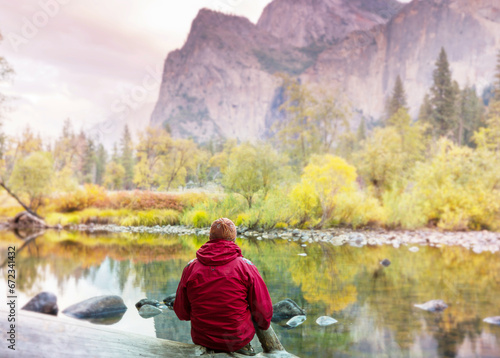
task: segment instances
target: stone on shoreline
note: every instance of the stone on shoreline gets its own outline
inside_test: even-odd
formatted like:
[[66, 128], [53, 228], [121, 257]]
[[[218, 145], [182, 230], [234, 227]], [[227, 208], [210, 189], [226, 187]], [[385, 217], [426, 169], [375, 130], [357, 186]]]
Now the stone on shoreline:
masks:
[[448, 305], [442, 300], [432, 300], [422, 304], [415, 304], [414, 306], [421, 309], [431, 312], [438, 312], [442, 311], [448, 307]]
[[304, 310], [297, 305], [297, 303], [292, 300], [287, 298], [287, 299], [280, 301], [273, 305], [273, 312], [272, 321], [277, 322], [286, 319], [291, 319], [292, 317], [304, 315], [306, 314]]
[[118, 316], [123, 314], [127, 309], [121, 297], [114, 295], [107, 296], [105, 295], [90, 298], [70, 306], [63, 311], [63, 313], [71, 317], [80, 319]]
[[162, 311], [160, 308], [147, 304], [143, 304], [145, 305], [141, 306], [139, 310], [138, 309], [139, 315], [143, 318], [150, 318], [158, 315], [162, 313]]
[[35, 296], [24, 306], [20, 309], [36, 312], [53, 315], [57, 315], [58, 311], [57, 298], [55, 294], [48, 292], [41, 292]]

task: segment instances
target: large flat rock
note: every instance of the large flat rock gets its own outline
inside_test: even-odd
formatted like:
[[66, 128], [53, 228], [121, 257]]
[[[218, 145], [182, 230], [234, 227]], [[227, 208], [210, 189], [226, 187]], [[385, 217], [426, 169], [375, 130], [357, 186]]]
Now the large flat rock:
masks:
[[[107, 327], [91, 325], [87, 323], [67, 318], [51, 316], [33, 312], [18, 310], [16, 314], [16, 340], [15, 351], [7, 349], [7, 341], [0, 345], [0, 357], [49, 357], [53, 358], [64, 357], [118, 357], [122, 358], [131, 357], [167, 357], [174, 358], [197, 357], [247, 357], [242, 355], [231, 353], [206, 354], [203, 348], [199, 346], [151, 337], [133, 333], [120, 331]], [[292, 358], [297, 356], [284, 352], [278, 352], [269, 354], [260, 353], [255, 357], [286, 358]], [[1, 332], [8, 332], [10, 323], [5, 319], [0, 319], [0, 328]], [[0, 309], [0, 317], [8, 317], [8, 312]]]

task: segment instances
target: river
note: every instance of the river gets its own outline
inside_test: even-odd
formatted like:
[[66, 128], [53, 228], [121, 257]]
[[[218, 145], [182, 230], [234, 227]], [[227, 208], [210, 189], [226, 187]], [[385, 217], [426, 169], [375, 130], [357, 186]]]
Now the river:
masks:
[[[500, 315], [500, 254], [488, 252], [477, 253], [459, 246], [418, 246], [418, 251], [404, 245], [398, 248], [389, 245], [354, 247], [349, 245], [335, 246], [329, 243], [305, 243], [283, 240], [236, 239], [244, 255], [254, 262], [267, 284], [274, 303], [289, 297], [306, 310], [308, 319], [296, 328], [288, 329], [272, 324], [285, 349], [301, 357], [500, 357], [500, 327], [483, 322], [484, 317]], [[97, 295], [120, 295], [129, 309], [121, 319], [113, 324], [113, 328], [183, 342], [190, 342], [190, 323], [178, 321], [173, 311], [148, 319], [141, 318], [133, 305], [144, 297], [160, 300], [176, 290], [182, 270], [188, 261], [195, 257], [196, 250], [206, 241], [207, 237], [124, 233], [86, 233], [62, 231], [50, 231], [26, 244], [10, 232], [0, 231], [0, 262], [6, 260], [8, 246], [16, 246], [16, 286], [20, 307], [40, 291], [51, 291], [57, 295], [60, 312], [70, 305]], [[417, 309], [414, 304], [442, 298], [449, 306], [443, 313], [433, 313]], [[315, 319], [326, 314], [339, 322], [326, 327], [319, 326]], [[0, 280], [0, 291], [7, 287], [5, 267]], [[379, 261], [388, 258], [392, 264], [385, 268]], [[22, 333], [22, 321], [18, 329]]]

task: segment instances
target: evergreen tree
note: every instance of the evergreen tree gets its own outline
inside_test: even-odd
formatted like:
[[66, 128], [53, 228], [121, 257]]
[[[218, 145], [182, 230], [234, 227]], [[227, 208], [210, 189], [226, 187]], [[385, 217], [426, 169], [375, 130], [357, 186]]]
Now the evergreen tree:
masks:
[[423, 123], [431, 123], [432, 121], [432, 107], [429, 94], [425, 94], [424, 98], [419, 110], [418, 119], [420, 121]]
[[123, 180], [123, 184], [125, 189], [129, 190], [133, 188], [134, 170], [133, 144], [132, 142], [131, 135], [129, 130], [128, 125], [125, 125], [123, 135], [120, 142], [120, 148], [121, 152], [120, 163], [125, 170], [125, 174]]
[[458, 145], [473, 145], [472, 137], [475, 131], [482, 125], [483, 119], [484, 107], [481, 99], [477, 96], [475, 87], [465, 87], [460, 93], [459, 103], [458, 128]]
[[356, 139], [358, 143], [359, 143], [366, 139], [366, 125], [364, 116], [361, 120], [360, 124], [358, 127]]
[[115, 142], [113, 146], [112, 156], [111, 157], [111, 161], [114, 162], [118, 163], [119, 162], [119, 158], [118, 147], [117, 143]]
[[95, 183], [99, 185], [103, 185], [104, 181], [104, 177], [106, 169], [107, 157], [107, 153], [102, 143], [100, 143], [97, 150], [96, 166]]
[[457, 125], [456, 107], [457, 87], [453, 82], [450, 68], [444, 48], [442, 48], [436, 63], [436, 67], [433, 73], [433, 85], [431, 89], [431, 96], [430, 101], [432, 108], [432, 116], [430, 124], [434, 127], [433, 130], [437, 136], [446, 136], [455, 138], [458, 136], [454, 135]]
[[82, 181], [85, 183], [95, 183], [96, 175], [96, 158], [97, 160], [96, 154], [95, 145], [92, 139], [88, 138], [87, 141], [85, 151], [83, 156], [82, 165]]
[[500, 101], [500, 49], [497, 56], [497, 62], [495, 78], [494, 88], [495, 94], [495, 98], [494, 96], [495, 101]]
[[407, 109], [407, 102], [406, 95], [402, 81], [399, 75], [398, 75], [395, 83], [392, 95], [387, 104], [387, 119], [391, 118], [395, 114], [396, 114], [401, 107]]

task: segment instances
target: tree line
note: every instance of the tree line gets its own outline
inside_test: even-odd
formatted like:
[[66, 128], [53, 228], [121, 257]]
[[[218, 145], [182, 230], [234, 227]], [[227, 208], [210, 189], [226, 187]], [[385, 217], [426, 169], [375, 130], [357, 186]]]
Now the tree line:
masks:
[[[342, 222], [341, 215], [348, 215], [339, 209], [353, 206], [362, 202], [361, 211], [378, 213], [373, 215], [385, 223], [407, 226], [444, 222], [455, 227], [488, 226], [476, 217], [498, 217], [499, 211], [491, 202], [499, 193], [499, 177], [494, 168], [499, 164], [500, 134], [500, 53], [489, 96], [480, 99], [473, 84], [462, 89], [454, 79], [443, 47], [436, 61], [433, 76], [433, 84], [423, 99], [417, 119], [411, 119], [403, 82], [398, 75], [385, 106], [385, 113], [379, 121], [371, 121], [353, 110], [341, 93], [305, 85], [290, 76], [281, 75], [284, 102], [279, 109], [280, 117], [271, 128], [270, 138], [267, 142], [239, 143], [235, 140], [213, 141], [199, 145], [192, 140], [172, 137], [167, 128], [148, 128], [138, 133], [135, 142], [129, 129], [125, 126], [120, 140], [109, 154], [103, 145], [81, 131], [76, 133], [69, 118], [65, 123], [59, 136], [53, 143], [45, 141], [27, 127], [19, 138], [6, 136], [0, 129], [0, 177], [15, 192], [28, 198], [30, 205], [35, 208], [43, 204], [43, 198], [50, 192], [69, 192], [86, 183], [104, 186], [110, 190], [130, 190], [134, 189], [166, 191], [188, 186], [203, 187], [211, 182], [243, 197], [251, 209], [256, 200], [264, 200], [270, 191], [278, 189], [287, 194], [297, 213], [302, 213], [299, 222], [314, 225]], [[3, 61], [5, 68], [1, 75], [4, 79], [11, 71]], [[359, 121], [356, 130], [350, 127], [353, 121]], [[411, 207], [420, 207], [418, 213]]]

